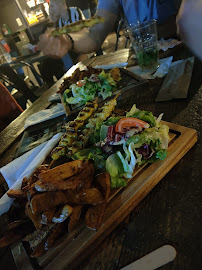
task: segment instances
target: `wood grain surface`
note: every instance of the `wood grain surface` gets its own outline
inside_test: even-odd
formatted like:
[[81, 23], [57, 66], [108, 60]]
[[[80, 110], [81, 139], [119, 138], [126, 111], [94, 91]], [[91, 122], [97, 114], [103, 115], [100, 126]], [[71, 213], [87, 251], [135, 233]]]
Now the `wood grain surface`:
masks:
[[141, 169], [137, 175], [135, 172], [133, 178], [128, 183], [127, 187], [120, 190], [108, 203], [105, 212], [102, 226], [97, 232], [84, 228], [77, 236], [71, 237], [71, 241], [67, 237], [61, 245], [61, 247], [57, 247], [57, 251], [47, 252], [45, 255], [38, 259], [39, 265], [48, 270], [56, 269], [76, 269], [82, 262], [85, 257], [90, 255], [91, 253], [103, 239], [115, 229], [115, 228], [139, 203], [157, 184], [197, 141], [197, 136], [195, 130], [179, 126], [179, 125], [168, 123], [166, 122], [170, 129], [172, 134], [176, 134], [170, 144], [168, 150], [168, 155], [165, 160], [156, 162]]

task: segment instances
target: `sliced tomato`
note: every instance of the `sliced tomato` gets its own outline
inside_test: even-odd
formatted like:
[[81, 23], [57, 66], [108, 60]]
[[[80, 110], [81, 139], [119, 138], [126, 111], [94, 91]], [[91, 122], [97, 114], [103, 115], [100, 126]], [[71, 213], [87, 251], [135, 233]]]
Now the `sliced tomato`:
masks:
[[79, 87], [81, 87], [85, 85], [86, 84], [85, 80], [81, 80], [77, 81], [76, 85]]
[[125, 118], [120, 119], [116, 125], [115, 130], [115, 132], [124, 133], [125, 133], [124, 129], [130, 127], [137, 127], [148, 128], [149, 126], [149, 124], [141, 120], [136, 118], [127, 117]]

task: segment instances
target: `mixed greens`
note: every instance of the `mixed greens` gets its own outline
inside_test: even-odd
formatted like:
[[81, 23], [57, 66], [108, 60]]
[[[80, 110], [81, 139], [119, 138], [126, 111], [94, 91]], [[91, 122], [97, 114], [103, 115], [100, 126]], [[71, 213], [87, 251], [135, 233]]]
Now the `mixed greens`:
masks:
[[[110, 73], [111, 72], [105, 72], [103, 69], [102, 72], [97, 75], [93, 74], [89, 77], [91, 78], [86, 77], [82, 80], [77, 81], [77, 83], [70, 86], [69, 89], [66, 89], [63, 94], [63, 99], [65, 104], [78, 104], [82, 105], [86, 103], [87, 101], [91, 101], [95, 99], [96, 96], [100, 97], [104, 100], [112, 95], [112, 93], [115, 88], [117, 84], [117, 83], [112, 77]], [[121, 78], [118, 79], [121, 80]]]
[[73, 155], [73, 159], [87, 159], [92, 161], [97, 171], [103, 171], [107, 170], [111, 178], [111, 187], [114, 188], [122, 187], [127, 185], [127, 179], [131, 178], [135, 167], [143, 165], [147, 163], [152, 163], [158, 160], [163, 160], [167, 155], [167, 151], [169, 139], [169, 127], [161, 124], [160, 121], [162, 117], [162, 113], [158, 118], [154, 117], [152, 113], [147, 111], [141, 111], [134, 105], [130, 111], [124, 117], [112, 117], [104, 122], [98, 123], [95, 129], [94, 135], [91, 139], [91, 147], [77, 152]]
[[158, 50], [154, 48], [155, 49], [149, 48], [148, 50], [144, 50], [139, 52], [137, 52], [137, 58], [139, 66], [144, 69], [149, 69], [153, 67], [158, 64], [158, 58], [159, 58], [158, 54]]

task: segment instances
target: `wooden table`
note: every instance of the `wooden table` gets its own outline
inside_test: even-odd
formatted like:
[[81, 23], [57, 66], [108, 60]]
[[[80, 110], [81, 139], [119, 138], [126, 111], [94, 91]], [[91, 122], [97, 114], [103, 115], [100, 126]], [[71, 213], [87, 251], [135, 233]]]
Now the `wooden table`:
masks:
[[[198, 131], [198, 142], [162, 180], [120, 224], [116, 228], [91, 254], [77, 269], [88, 270], [100, 269], [105, 270], [119, 269], [158, 248], [164, 245], [169, 244], [175, 247], [177, 251], [177, 256], [175, 260], [159, 269], [200, 269], [201, 261], [200, 246], [201, 248], [201, 234], [200, 211], [202, 204], [201, 197], [201, 160], [202, 156], [201, 133], [201, 123], [202, 75], [202, 64], [196, 59], [187, 99], [155, 103], [155, 99], [162, 83], [164, 79], [159, 79], [149, 82], [142, 93], [120, 103], [118, 107], [128, 109], [136, 102], [138, 108], [152, 111], [154, 115], [158, 115], [164, 111], [164, 120], [195, 129]], [[41, 97], [26, 111], [7, 127], [0, 135], [0, 167], [11, 161], [13, 157], [22, 132], [25, 119], [31, 114], [48, 106], [48, 97], [54, 93], [62, 80], [62, 78]], [[1, 266], [7, 269], [17, 269], [8, 248], [0, 251], [1, 257]], [[189, 55], [185, 49], [179, 48], [171, 52], [178, 58]], [[103, 64], [108, 64], [107, 56], [97, 59], [93, 64], [98, 60], [100, 65], [103, 58]], [[123, 51], [120, 54], [117, 62], [122, 61]], [[5, 224], [5, 218], [0, 224]], [[0, 230], [3, 231], [2, 225]]]

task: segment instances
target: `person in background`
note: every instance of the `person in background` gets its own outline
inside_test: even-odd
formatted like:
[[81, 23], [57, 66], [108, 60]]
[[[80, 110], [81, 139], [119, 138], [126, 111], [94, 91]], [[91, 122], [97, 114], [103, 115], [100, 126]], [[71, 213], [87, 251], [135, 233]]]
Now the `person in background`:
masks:
[[105, 23], [97, 24], [89, 29], [87, 29], [71, 34], [71, 38], [64, 35], [58, 38], [49, 37], [49, 33], [44, 34], [40, 39], [38, 46], [39, 50], [43, 51], [47, 55], [54, 57], [61, 57], [69, 51], [73, 50], [77, 53], [89, 53], [98, 50], [108, 34], [113, 31], [114, 24], [121, 13], [121, 16], [127, 24], [136, 24], [147, 20], [156, 19], [165, 38], [175, 35], [176, 29], [175, 16], [177, 12], [174, 0], [126, 0], [99, 0], [96, 16], [97, 15], [105, 18]]
[[89, 6], [91, 13], [91, 17], [95, 15], [97, 9], [98, 1], [99, 0], [89, 0]]
[[183, 40], [202, 61], [202, 7], [202, 0], [183, 0], [177, 18], [177, 22], [178, 32]]
[[85, 17], [85, 19], [89, 19], [92, 15], [91, 16], [91, 11], [89, 7], [89, 1], [87, 0], [66, 0], [67, 7], [68, 6], [75, 6], [81, 9]]
[[[69, 68], [70, 68], [76, 63], [80, 60], [79, 55], [73, 52], [69, 52], [68, 54], [64, 54], [62, 58], [63, 59], [58, 59], [48, 58], [44, 60], [40, 66], [40, 70], [42, 77], [46, 84], [50, 87], [54, 82], [53, 76], [54, 76], [58, 79], [60, 79]], [[49, 5], [49, 14], [52, 25], [53, 26], [57, 28], [58, 27], [62, 27], [65, 25], [76, 22], [76, 21], [85, 19], [85, 18], [81, 10], [77, 7], [67, 7], [66, 2], [65, 0], [50, 0]], [[47, 30], [47, 31], [51, 31], [51, 28]], [[51, 38], [50, 41], [51, 43]], [[56, 58], [58, 57], [53, 57]]]
[[76, 6], [71, 6], [67, 5], [65, 0], [50, 0], [49, 5], [49, 15], [51, 20], [54, 24], [55, 27], [62, 27], [71, 23], [73, 23], [79, 20], [84, 20], [85, 18], [83, 13], [80, 8], [79, 8]]
[[[62, 27], [71, 23], [73, 23], [79, 20], [84, 20], [85, 18], [81, 10], [77, 7], [67, 7], [66, 2], [65, 0], [50, 0], [49, 13], [51, 21], [53, 22], [55, 27]], [[62, 60], [64, 64], [65, 70], [66, 71], [74, 64], [79, 61], [77, 59], [78, 55], [73, 52], [69, 52], [71, 53], [65, 55]]]

